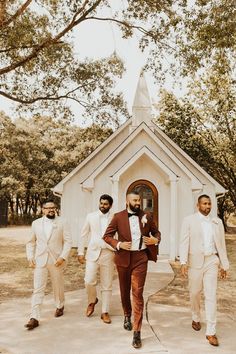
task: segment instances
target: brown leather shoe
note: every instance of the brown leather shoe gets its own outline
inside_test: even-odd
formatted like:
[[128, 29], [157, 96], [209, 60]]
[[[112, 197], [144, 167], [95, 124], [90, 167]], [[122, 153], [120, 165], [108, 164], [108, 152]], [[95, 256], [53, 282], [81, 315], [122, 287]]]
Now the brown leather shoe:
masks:
[[101, 315], [101, 319], [102, 319], [104, 323], [109, 324], [111, 323], [111, 320], [109, 315], [106, 311], [106, 313], [102, 313]]
[[86, 316], [89, 317], [93, 314], [95, 306], [98, 302], [98, 301], [97, 297], [94, 303], [90, 303], [87, 308], [86, 312]]
[[58, 307], [55, 312], [55, 317], [59, 317], [63, 315], [64, 313], [64, 305], [63, 307], [59, 309]]
[[201, 329], [201, 323], [199, 322], [192, 321], [192, 328], [196, 331], [202, 330]]
[[216, 335], [207, 335], [206, 338], [209, 342], [211, 345], [215, 346], [219, 346], [219, 343], [217, 338]]
[[33, 318], [31, 318], [28, 322], [28, 323], [23, 326], [25, 327], [29, 330], [33, 330], [35, 328], [39, 326], [39, 324], [38, 320], [37, 320]]

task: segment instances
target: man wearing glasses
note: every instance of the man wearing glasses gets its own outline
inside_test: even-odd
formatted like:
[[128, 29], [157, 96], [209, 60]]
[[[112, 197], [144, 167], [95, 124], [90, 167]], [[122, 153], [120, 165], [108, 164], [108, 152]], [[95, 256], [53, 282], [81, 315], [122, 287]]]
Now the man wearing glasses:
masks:
[[28, 323], [25, 326], [29, 331], [39, 326], [40, 312], [40, 308], [43, 301], [45, 290], [47, 284], [48, 272], [50, 275], [56, 308], [55, 317], [59, 317], [63, 315], [64, 309], [64, 284], [63, 273], [65, 266], [72, 244], [72, 240], [67, 223], [60, 217], [56, 215], [56, 204], [51, 200], [46, 200], [43, 205], [43, 216], [32, 223], [32, 230], [30, 238], [26, 245], [26, 250], [28, 262], [30, 267], [34, 268], [34, 287], [32, 299], [32, 307], [30, 319]]

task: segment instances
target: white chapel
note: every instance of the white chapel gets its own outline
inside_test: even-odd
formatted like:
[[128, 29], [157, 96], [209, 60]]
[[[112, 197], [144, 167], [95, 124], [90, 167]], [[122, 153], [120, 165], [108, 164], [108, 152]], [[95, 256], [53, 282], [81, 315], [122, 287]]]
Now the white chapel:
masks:
[[158, 253], [166, 256], [173, 261], [178, 254], [178, 243], [181, 224], [184, 217], [194, 212], [198, 196], [204, 193], [211, 197], [213, 204], [213, 214], [217, 214], [217, 196], [224, 194], [226, 190], [204, 170], [178, 146], [152, 121], [151, 108], [151, 102], [144, 75], [141, 75], [138, 83], [132, 110], [132, 117], [117, 130], [57, 185], [53, 189], [53, 193], [61, 197], [61, 213], [70, 223], [74, 246], [77, 246], [79, 234], [87, 213], [97, 210], [100, 195], [109, 194], [114, 198], [113, 212], [119, 211], [125, 208], [126, 191], [134, 188], [140, 190], [142, 209], [151, 212], [162, 234], [162, 239]]

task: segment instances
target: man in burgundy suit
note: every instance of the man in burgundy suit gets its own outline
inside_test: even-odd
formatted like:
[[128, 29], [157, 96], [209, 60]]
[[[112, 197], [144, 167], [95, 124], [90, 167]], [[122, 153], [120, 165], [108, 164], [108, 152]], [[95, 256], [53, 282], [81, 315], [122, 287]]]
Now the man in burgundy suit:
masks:
[[[157, 261], [157, 246], [161, 239], [160, 234], [150, 214], [144, 213], [140, 208], [140, 197], [137, 191], [133, 191], [128, 194], [126, 199], [127, 209], [120, 212], [116, 213], [107, 228], [103, 237], [105, 241], [115, 249], [115, 265], [116, 263], [119, 278], [121, 298], [124, 315], [124, 329], [132, 331], [131, 314], [133, 310], [133, 340], [132, 344], [134, 348], [139, 348], [142, 346], [140, 332], [142, 323], [144, 302], [143, 297], [143, 292], [147, 270], [147, 266], [148, 260]], [[131, 306], [130, 291], [132, 287], [132, 304]], [[113, 238], [117, 232], [118, 240]]]

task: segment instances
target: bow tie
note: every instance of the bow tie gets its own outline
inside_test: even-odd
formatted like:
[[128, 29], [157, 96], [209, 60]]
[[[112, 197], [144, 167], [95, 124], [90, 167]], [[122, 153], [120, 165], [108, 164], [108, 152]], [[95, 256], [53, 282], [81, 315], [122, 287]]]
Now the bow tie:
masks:
[[138, 216], [140, 215], [136, 212], [137, 213], [128, 213], [128, 217], [134, 216]]

